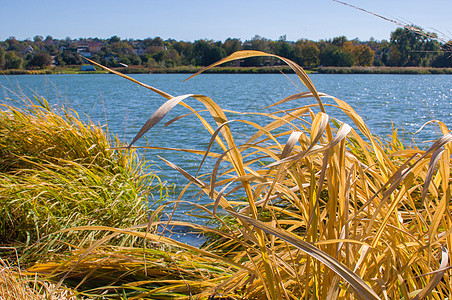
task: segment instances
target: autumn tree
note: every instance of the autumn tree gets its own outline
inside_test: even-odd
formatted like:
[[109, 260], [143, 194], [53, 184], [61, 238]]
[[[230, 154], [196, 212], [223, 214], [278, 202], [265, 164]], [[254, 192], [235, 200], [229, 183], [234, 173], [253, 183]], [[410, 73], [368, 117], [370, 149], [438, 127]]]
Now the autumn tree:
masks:
[[355, 64], [361, 66], [371, 66], [373, 63], [375, 54], [369, 46], [365, 45], [358, 45], [353, 48], [352, 52], [355, 58]]
[[295, 62], [304, 67], [309, 68], [315, 67], [319, 65], [320, 61], [319, 57], [320, 51], [315, 42], [304, 40], [300, 40], [295, 43], [294, 50], [294, 58]]

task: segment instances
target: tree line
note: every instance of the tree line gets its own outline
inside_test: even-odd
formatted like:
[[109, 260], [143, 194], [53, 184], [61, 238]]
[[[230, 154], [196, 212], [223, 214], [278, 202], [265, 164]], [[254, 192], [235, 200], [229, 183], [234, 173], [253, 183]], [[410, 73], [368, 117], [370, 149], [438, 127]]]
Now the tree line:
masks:
[[[289, 58], [305, 68], [314, 68], [320, 66], [334, 66], [338, 67], [367, 66], [422, 67], [452, 67], [451, 53], [445, 50], [449, 45], [404, 28], [399, 28], [392, 32], [389, 40], [376, 41], [373, 37], [369, 41], [349, 40], [344, 36], [325, 40], [314, 41], [302, 39], [295, 42], [287, 41], [286, 36], [282, 36], [277, 40], [271, 40], [257, 35], [248, 40], [242, 41], [236, 38], [229, 38], [224, 41], [217, 41], [202, 39], [193, 42], [177, 41], [173, 39], [164, 40], [160, 37], [141, 39], [122, 39], [117, 36], [106, 39], [93, 38], [83, 39], [55, 39], [50, 36], [45, 37], [39, 36], [21, 41], [12, 36], [0, 43], [0, 69], [37, 69], [57, 66], [80, 65], [84, 63], [82, 56], [88, 57], [110, 67], [123, 66], [138, 66], [150, 68], [161, 68], [185, 66], [206, 66], [223, 58], [238, 50], [258, 50]], [[273, 66], [283, 63], [277, 59], [265, 57], [257, 57], [229, 64], [248, 67]]]

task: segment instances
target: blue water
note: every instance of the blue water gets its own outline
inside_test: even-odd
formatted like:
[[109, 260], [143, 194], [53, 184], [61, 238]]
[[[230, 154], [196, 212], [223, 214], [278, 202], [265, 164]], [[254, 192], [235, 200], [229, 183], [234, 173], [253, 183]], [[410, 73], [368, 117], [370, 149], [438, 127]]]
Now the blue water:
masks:
[[[346, 101], [361, 115], [373, 133], [385, 138], [390, 134], [392, 126], [399, 128], [399, 134], [408, 144], [413, 138], [420, 147], [426, 147], [431, 144], [421, 142], [439, 138], [440, 132], [437, 125], [432, 124], [427, 126], [417, 135], [412, 135], [426, 122], [432, 120], [440, 120], [452, 129], [452, 75], [340, 75], [314, 74], [310, 76], [318, 90]], [[52, 105], [65, 105], [75, 109], [82, 116], [102, 125], [107, 124], [110, 131], [125, 142], [130, 142], [140, 128], [158, 107], [165, 102], [164, 98], [131, 82], [114, 75], [36, 75], [0, 77], [0, 98], [2, 102], [10, 102], [24, 94], [30, 97], [34, 95], [44, 96]], [[184, 94], [201, 94], [211, 97], [224, 109], [245, 112], [271, 112], [278, 108], [285, 109], [315, 103], [315, 99], [303, 99], [271, 109], [263, 108], [294, 93], [307, 90], [298, 80], [295, 75], [263, 74], [204, 74], [183, 83], [188, 76], [183, 74], [139, 74], [131, 77], [176, 96]], [[167, 127], [160, 124], [145, 135], [148, 142], [155, 146], [205, 150], [210, 137], [197, 118], [192, 115], [179, 120]], [[201, 160], [198, 156], [169, 151], [148, 151], [145, 156], [154, 164], [152, 168], [165, 180], [178, 186], [186, 185], [187, 180], [161, 162], [156, 156], [158, 154], [194, 174]], [[234, 123], [233, 128], [239, 141], [245, 141], [252, 131], [250, 127]], [[336, 108], [327, 106], [327, 114], [348, 123], [352, 122]], [[184, 107], [177, 106], [165, 117], [164, 122], [188, 112]], [[196, 109], [204, 109], [202, 104], [191, 98], [184, 101]], [[267, 120], [262, 117], [252, 117], [254, 121], [266, 124]], [[326, 99], [325, 104], [335, 104], [332, 100]], [[136, 145], [144, 145], [146, 141], [142, 139]], [[182, 206], [182, 211], [190, 208]], [[203, 114], [207, 119], [209, 114]], [[207, 167], [213, 164], [208, 162]]]

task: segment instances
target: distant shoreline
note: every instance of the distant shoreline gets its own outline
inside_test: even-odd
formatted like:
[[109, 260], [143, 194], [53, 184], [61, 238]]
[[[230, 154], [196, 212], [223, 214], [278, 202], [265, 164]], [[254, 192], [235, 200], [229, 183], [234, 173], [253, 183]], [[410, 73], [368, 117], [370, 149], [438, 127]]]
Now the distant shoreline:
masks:
[[360, 67], [320, 67], [316, 69], [316, 73], [327, 74], [421, 74], [452, 74], [452, 68], [443, 68], [421, 67], [364, 67], [358, 66]]
[[[363, 67], [320, 67], [309, 70], [304, 69], [307, 73], [332, 74], [452, 74], [452, 68], [411, 67]], [[218, 67], [205, 71], [205, 73], [230, 74], [276, 74], [283, 73], [287, 74], [294, 73], [292, 69], [286, 66], [273, 66], [271, 67]], [[110, 73], [103, 70], [93, 71], [84, 71], [73, 67], [71, 68], [58, 68], [34, 70], [21, 70], [13, 69], [0, 71], [1, 75], [41, 75], [64, 74], [105, 74]], [[203, 67], [185, 66], [186, 67], [164, 68], [145, 68], [141, 67], [115, 68], [115, 70], [125, 74], [192, 74], [200, 71]]]

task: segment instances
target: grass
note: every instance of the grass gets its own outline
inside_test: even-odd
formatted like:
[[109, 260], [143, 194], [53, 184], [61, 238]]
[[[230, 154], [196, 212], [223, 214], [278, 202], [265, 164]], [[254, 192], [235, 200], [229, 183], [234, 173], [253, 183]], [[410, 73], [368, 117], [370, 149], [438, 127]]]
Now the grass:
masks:
[[[20, 268], [11, 265], [6, 261], [0, 260], [0, 299], [5, 300], [42, 300], [51, 298], [51, 293], [55, 286], [54, 283], [40, 279], [34, 275], [27, 275], [23, 273]], [[61, 299], [76, 300], [76, 296], [71, 296], [72, 292], [68, 289], [60, 288], [53, 292], [52, 299]]]
[[[121, 226], [85, 226], [63, 229], [62, 234], [105, 231], [103, 238], [93, 239], [90, 245], [78, 248], [65, 258], [36, 263], [27, 270], [48, 277], [77, 289], [79, 296], [100, 297], [166, 299], [214, 298], [223, 299], [378, 299], [443, 299], [451, 297], [452, 273], [449, 266], [452, 258], [451, 171], [452, 135], [443, 123], [437, 122], [444, 135], [425, 150], [406, 146], [398, 139], [396, 129], [388, 142], [375, 138], [362, 119], [346, 102], [319, 92], [302, 68], [289, 60], [279, 57], [291, 67], [308, 90], [283, 99], [272, 106], [291, 101], [295, 103], [290, 111], [275, 109], [274, 113], [255, 113], [269, 121], [263, 126], [239, 118], [228, 120], [224, 111], [209, 97], [198, 95], [173, 96], [122, 74], [118, 75], [152, 90], [168, 100], [149, 119], [128, 146], [121, 149], [126, 153], [133, 148], [133, 144], [162, 119], [175, 105], [182, 105], [193, 113], [211, 137], [211, 145], [201, 153], [200, 162], [209, 157], [217, 163], [208, 174], [190, 174], [172, 162], [164, 160], [168, 165], [177, 170], [212, 201], [206, 206], [193, 203], [194, 208], [207, 212], [221, 226], [210, 228], [196, 224], [159, 220], [166, 205], [186, 202], [183, 189], [175, 200], [166, 202], [154, 211], [148, 224], [133, 227]], [[157, 234], [157, 226], [185, 225], [214, 236], [200, 249]], [[237, 144], [229, 127], [230, 122], [243, 122], [256, 128], [246, 143]], [[240, 51], [206, 69], [236, 59], [257, 56], [275, 56], [257, 51]], [[119, 235], [144, 240], [141, 247], [114, 244]], [[189, 106], [189, 101], [201, 101], [209, 112], [207, 118]], [[343, 111], [349, 118], [340, 122], [328, 114], [332, 106]], [[313, 98], [313, 104], [298, 106], [296, 99]], [[216, 143], [223, 152], [215, 153], [209, 150]]]
[[333, 74], [425, 74], [452, 74], [452, 69], [450, 68], [411, 67], [363, 67], [355, 66], [353, 67], [320, 67], [317, 69], [318, 73]]
[[[36, 99], [35, 104], [27, 98], [21, 108], [3, 104], [0, 116], [0, 240], [3, 245], [20, 247], [20, 249], [33, 257], [51, 249], [55, 242], [59, 244], [56, 248], [75, 249], [82, 246], [93, 238], [100, 236], [96, 233], [84, 234], [59, 234], [55, 232], [71, 227], [93, 225], [128, 227], [146, 222], [148, 211], [147, 204], [151, 189], [158, 189], [161, 185], [156, 177], [145, 168], [135, 151], [113, 151], [108, 149], [112, 147], [109, 136], [98, 126], [83, 123], [75, 112], [64, 108], [59, 113], [51, 108], [45, 99]], [[118, 145], [118, 141], [113, 141], [113, 146]]]

